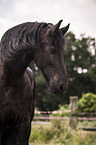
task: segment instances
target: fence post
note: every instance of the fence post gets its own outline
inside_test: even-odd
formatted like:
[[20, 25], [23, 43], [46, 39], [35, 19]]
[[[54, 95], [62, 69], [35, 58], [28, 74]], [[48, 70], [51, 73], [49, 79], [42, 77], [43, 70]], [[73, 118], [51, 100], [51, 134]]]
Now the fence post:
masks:
[[72, 116], [73, 111], [74, 113], [77, 112], [78, 106], [78, 96], [70, 96], [70, 111], [71, 109], [70, 116], [70, 124], [71, 128], [75, 129], [77, 126], [77, 116]]

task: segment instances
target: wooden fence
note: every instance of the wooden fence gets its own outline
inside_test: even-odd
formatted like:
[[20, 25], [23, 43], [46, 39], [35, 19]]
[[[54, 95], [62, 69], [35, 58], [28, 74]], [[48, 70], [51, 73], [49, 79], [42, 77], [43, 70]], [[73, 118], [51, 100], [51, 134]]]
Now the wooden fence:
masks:
[[[79, 120], [86, 120], [93, 121], [94, 120], [95, 122], [96, 118], [96, 112], [94, 113], [83, 112], [82, 114], [82, 112], [78, 112], [78, 97], [76, 96], [74, 97], [70, 97], [70, 106], [71, 110], [70, 117], [70, 126], [75, 129], [76, 128], [77, 128], [78, 119]], [[90, 131], [96, 131], [96, 127], [79, 127], [80, 129]]]
[[[71, 128], [76, 129], [77, 128], [78, 120], [82, 120], [85, 121], [86, 120], [91, 121], [95, 121], [96, 119], [96, 113], [88, 113], [84, 112], [86, 113], [78, 112], [78, 97], [76, 96], [71, 96], [70, 99], [70, 108], [69, 113], [70, 111], [70, 117], [56, 117], [44, 116], [38, 117], [40, 116], [36, 116], [35, 115], [34, 120], [41, 120], [45, 121], [45, 120], [49, 121], [53, 119], [60, 119], [58, 120], [62, 119], [65, 120], [66, 119], [70, 120], [70, 124]], [[79, 129], [90, 131], [96, 131], [96, 130], [95, 126], [94, 128], [90, 127], [79, 127]], [[52, 113], [54, 111], [47, 111], [49, 112], [43, 111], [40, 112], [39, 110], [38, 114], [47, 114], [47, 115]]]

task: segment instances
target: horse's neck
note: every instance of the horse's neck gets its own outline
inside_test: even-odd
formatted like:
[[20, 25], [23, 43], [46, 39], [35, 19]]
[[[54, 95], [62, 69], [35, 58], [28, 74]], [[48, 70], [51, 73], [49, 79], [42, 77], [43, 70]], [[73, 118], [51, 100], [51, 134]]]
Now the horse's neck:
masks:
[[10, 83], [14, 83], [20, 80], [22, 75], [23, 75], [25, 70], [26, 70], [27, 67], [33, 59], [33, 56], [31, 51], [26, 50], [22, 52], [21, 53], [16, 55], [17, 56], [13, 56], [15, 57], [11, 59], [5, 59], [3, 68], [4, 76], [5, 77], [7, 82]]

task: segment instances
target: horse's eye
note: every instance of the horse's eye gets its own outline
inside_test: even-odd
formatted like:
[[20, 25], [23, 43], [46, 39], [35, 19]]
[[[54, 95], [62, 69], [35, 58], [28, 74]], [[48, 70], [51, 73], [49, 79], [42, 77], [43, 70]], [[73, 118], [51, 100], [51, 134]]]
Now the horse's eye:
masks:
[[55, 54], [56, 52], [56, 48], [52, 47], [51, 49], [50, 47], [51, 54]]

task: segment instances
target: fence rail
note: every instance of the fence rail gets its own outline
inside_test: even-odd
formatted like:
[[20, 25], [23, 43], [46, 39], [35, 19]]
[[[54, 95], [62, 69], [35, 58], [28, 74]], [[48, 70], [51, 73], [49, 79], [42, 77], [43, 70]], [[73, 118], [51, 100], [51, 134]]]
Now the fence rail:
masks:
[[85, 131], [96, 131], [96, 127], [79, 127], [79, 129], [81, 129]]
[[[57, 119], [64, 120], [70, 120], [70, 117], [46, 117], [48, 116], [44, 117], [39, 117], [35, 116], [33, 120], [56, 120], [54, 119], [59, 120]], [[87, 121], [85, 120], [90, 121], [95, 121], [96, 119], [96, 117], [91, 118], [93, 117], [89, 118], [91, 117], [78, 117], [77, 120], [81, 121], [79, 120], [83, 121]]]
[[58, 120], [62, 119], [60, 120], [64, 119], [62, 120], [67, 120], [68, 119], [69, 121], [70, 117], [46, 117], [48, 116], [44, 117], [36, 117], [35, 115], [34, 120], [56, 120], [54, 119]]
[[61, 119], [70, 119], [70, 117], [46, 117], [48, 116], [44, 117], [36, 117], [35, 115], [34, 120], [36, 119], [37, 120], [48, 120]]
[[95, 113], [87, 112], [82, 112], [84, 113], [80, 112], [72, 112], [72, 114], [71, 112], [72, 116], [76, 116], [80, 117], [78, 116], [91, 117], [96, 117], [96, 111]]

